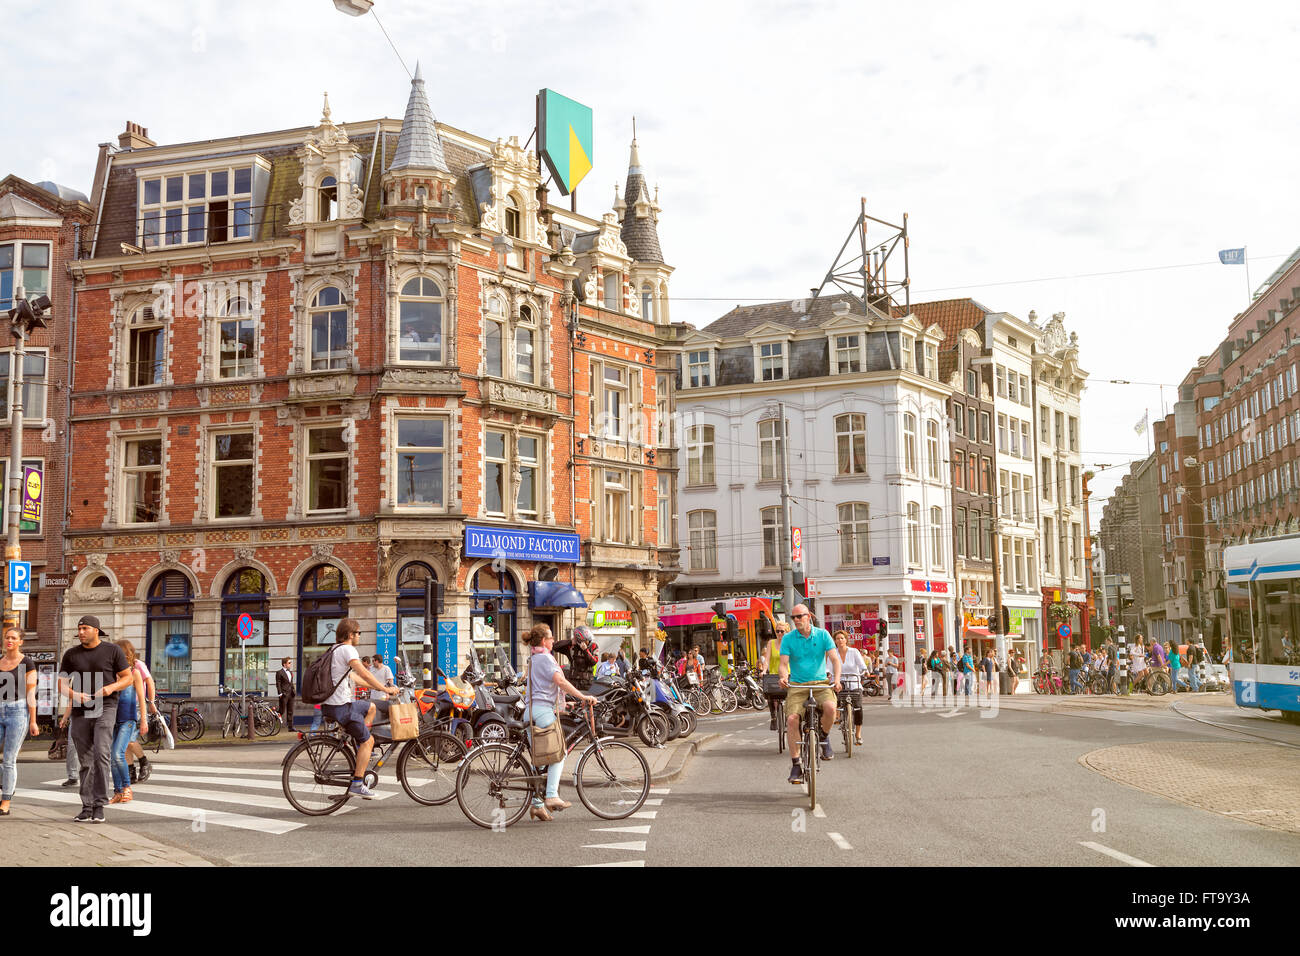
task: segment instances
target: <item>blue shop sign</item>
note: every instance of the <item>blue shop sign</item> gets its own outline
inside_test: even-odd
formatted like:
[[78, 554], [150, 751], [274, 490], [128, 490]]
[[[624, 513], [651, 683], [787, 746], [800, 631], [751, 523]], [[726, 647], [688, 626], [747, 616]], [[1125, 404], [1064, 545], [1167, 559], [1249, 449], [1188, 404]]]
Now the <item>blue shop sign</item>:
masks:
[[466, 557], [500, 557], [519, 560], [576, 563], [580, 560], [580, 537], [575, 533], [568, 533], [471, 526], [466, 526]]

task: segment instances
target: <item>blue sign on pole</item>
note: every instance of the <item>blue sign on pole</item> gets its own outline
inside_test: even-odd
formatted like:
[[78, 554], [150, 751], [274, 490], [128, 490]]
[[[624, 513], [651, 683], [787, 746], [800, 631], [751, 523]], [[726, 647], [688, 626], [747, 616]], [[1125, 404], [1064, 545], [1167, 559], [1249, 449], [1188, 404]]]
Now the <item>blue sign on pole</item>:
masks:
[[575, 533], [555, 532], [474, 526], [467, 526], [465, 530], [466, 538], [465, 555], [471, 557], [504, 558], [533, 561], [550, 561], [560, 563], [577, 563], [580, 559], [580, 537]]
[[376, 622], [376, 644], [378, 653], [388, 665], [395, 662], [397, 657], [397, 622]]
[[31, 563], [22, 561], [9, 561], [8, 566], [8, 589], [11, 594], [29, 594], [31, 589]]
[[1068, 639], [1072, 634], [1072, 629], [1070, 625], [1064, 623], [1058, 626], [1058, 634], [1061, 639]]
[[458, 626], [456, 621], [438, 621], [439, 665], [444, 673], [455, 676], [454, 668], [457, 657]]

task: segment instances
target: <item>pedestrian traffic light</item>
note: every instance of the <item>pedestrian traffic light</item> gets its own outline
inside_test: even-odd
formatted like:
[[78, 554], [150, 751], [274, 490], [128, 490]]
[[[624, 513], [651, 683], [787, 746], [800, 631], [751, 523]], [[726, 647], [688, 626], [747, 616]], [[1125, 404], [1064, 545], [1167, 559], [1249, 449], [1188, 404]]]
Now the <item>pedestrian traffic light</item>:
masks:
[[495, 602], [488, 600], [484, 605], [483, 614], [485, 627], [495, 627]]

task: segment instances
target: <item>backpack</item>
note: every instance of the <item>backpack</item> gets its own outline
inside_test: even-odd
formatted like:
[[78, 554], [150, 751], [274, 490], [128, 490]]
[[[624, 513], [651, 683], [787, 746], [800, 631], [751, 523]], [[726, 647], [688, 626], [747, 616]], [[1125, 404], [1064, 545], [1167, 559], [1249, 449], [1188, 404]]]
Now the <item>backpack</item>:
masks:
[[300, 700], [305, 704], [314, 705], [324, 703], [347, 678], [347, 672], [336, 682], [331, 681], [331, 663], [333, 654], [339, 645], [335, 643], [328, 651], [317, 658], [310, 664], [304, 673]]

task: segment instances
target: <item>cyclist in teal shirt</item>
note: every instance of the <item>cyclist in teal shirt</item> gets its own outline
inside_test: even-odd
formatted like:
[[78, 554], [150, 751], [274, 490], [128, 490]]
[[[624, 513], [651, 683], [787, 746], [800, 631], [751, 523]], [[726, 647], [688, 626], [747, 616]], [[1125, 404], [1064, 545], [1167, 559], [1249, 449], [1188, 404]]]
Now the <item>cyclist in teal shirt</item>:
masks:
[[788, 739], [793, 762], [789, 783], [798, 784], [803, 781], [803, 770], [799, 758], [799, 719], [807, 696], [812, 693], [822, 712], [820, 735], [822, 760], [832, 759], [828, 735], [836, 720], [836, 695], [840, 688], [840, 674], [841, 662], [838, 654], [830, 654], [832, 665], [831, 686], [827, 686], [826, 660], [835, 645], [826, 630], [813, 626], [811, 614], [807, 606], [800, 604], [793, 607], [792, 616], [795, 627], [782, 638], [779, 667], [781, 685], [788, 688], [785, 705]]

